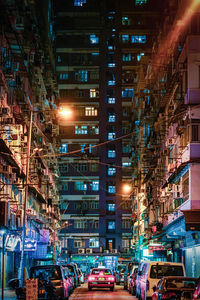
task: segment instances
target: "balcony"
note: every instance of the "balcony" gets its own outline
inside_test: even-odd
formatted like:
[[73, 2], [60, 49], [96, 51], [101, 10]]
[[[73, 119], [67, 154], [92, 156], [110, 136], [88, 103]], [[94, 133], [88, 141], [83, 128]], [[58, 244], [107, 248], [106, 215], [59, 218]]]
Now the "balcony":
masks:
[[185, 162], [199, 158], [200, 158], [200, 143], [191, 143], [183, 150], [182, 155], [182, 160], [183, 164]]

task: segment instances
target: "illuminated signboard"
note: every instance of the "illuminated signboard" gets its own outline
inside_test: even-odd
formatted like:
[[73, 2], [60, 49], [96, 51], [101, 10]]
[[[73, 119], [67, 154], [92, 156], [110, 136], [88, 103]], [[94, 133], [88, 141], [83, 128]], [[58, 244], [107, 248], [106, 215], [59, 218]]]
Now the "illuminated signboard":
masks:
[[29, 238], [25, 238], [24, 246], [24, 250], [27, 251], [36, 251], [37, 247], [37, 241], [33, 239]]

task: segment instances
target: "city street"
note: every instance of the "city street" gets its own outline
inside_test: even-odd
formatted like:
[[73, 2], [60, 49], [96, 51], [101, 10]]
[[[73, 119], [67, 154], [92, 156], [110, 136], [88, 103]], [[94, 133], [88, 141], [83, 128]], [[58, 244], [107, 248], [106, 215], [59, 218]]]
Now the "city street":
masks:
[[87, 284], [85, 284], [75, 290], [73, 294], [70, 296], [70, 300], [75, 299], [80, 300], [84, 299], [93, 300], [93, 299], [98, 300], [124, 300], [122, 299], [131, 300], [136, 300], [137, 298], [129, 294], [129, 292], [124, 290], [123, 287], [124, 286], [120, 286], [116, 285], [114, 291], [112, 292], [107, 289], [95, 289], [91, 291], [88, 291], [87, 286]]

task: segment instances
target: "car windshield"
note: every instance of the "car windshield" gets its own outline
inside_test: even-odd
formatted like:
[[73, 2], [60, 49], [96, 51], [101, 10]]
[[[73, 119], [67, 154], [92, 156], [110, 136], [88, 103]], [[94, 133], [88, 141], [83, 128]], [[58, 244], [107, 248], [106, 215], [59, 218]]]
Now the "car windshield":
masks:
[[30, 274], [30, 278], [40, 278], [42, 280], [60, 280], [62, 277], [60, 269], [55, 267], [50, 267], [48, 268], [34, 268], [32, 269]]
[[91, 274], [98, 275], [101, 273], [103, 273], [105, 275], [111, 275], [112, 274], [111, 270], [107, 269], [93, 269], [91, 273]]
[[172, 280], [171, 278], [166, 280], [166, 288], [170, 289], [171, 288], [180, 289], [184, 288], [193, 289], [196, 287], [196, 282], [198, 281], [194, 280], [188, 280], [183, 278], [183, 279], [178, 278], [176, 279], [173, 278]]
[[150, 274], [150, 278], [159, 279], [165, 276], [184, 276], [183, 269], [183, 267], [182, 266], [166, 265], [152, 265], [151, 268]]

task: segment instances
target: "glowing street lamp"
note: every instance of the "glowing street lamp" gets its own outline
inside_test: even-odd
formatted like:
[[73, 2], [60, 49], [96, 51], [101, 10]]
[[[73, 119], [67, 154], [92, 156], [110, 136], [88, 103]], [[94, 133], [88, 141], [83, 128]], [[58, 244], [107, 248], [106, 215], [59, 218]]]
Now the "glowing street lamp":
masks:
[[64, 107], [60, 107], [60, 109], [58, 111], [58, 115], [61, 117], [69, 119], [71, 118], [73, 113], [71, 109]]
[[123, 189], [123, 193], [126, 195], [130, 195], [132, 191], [132, 186], [129, 184], [124, 184], [122, 188]]

